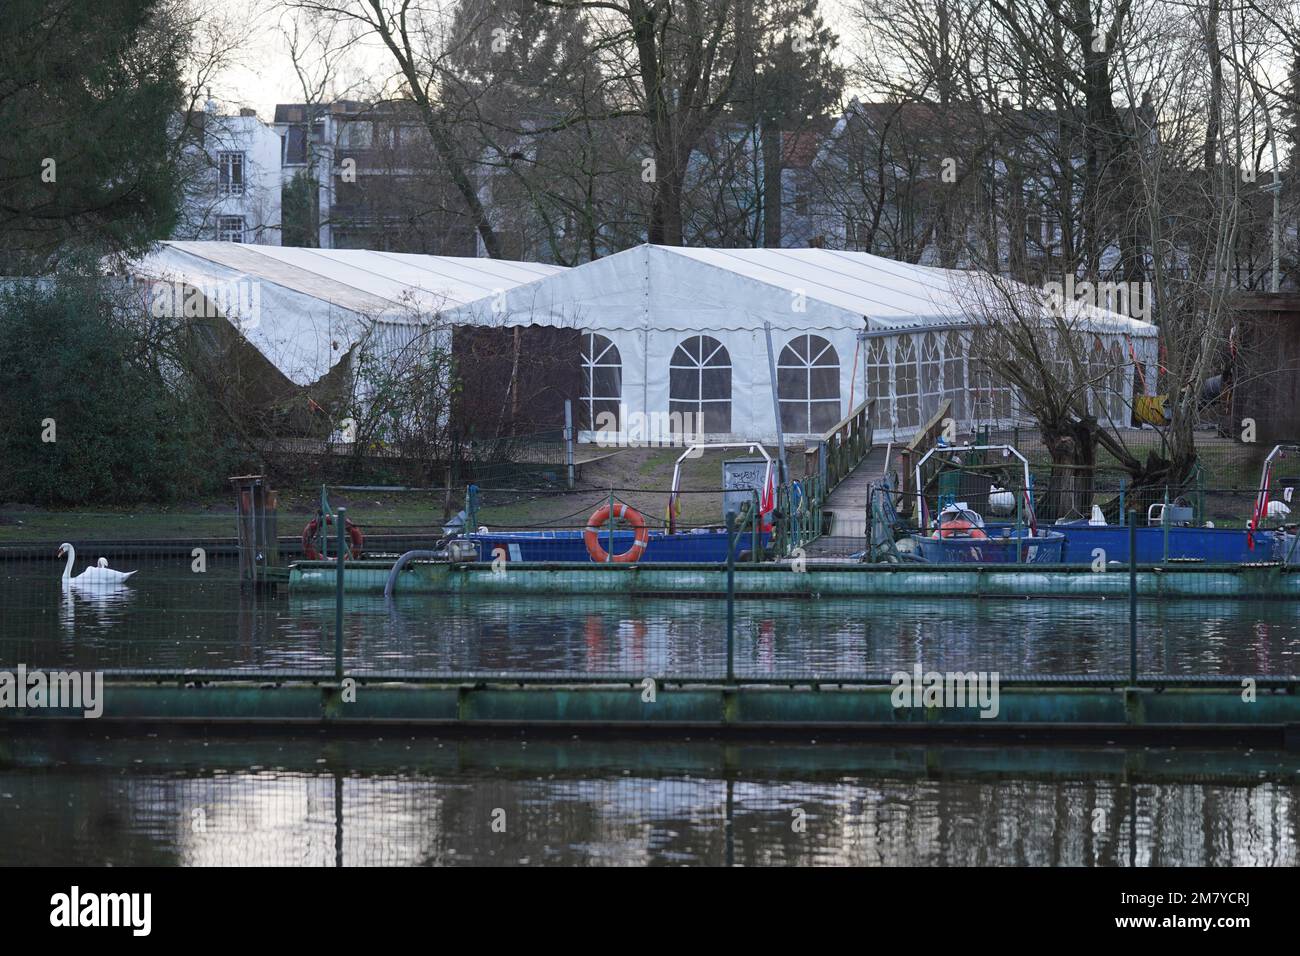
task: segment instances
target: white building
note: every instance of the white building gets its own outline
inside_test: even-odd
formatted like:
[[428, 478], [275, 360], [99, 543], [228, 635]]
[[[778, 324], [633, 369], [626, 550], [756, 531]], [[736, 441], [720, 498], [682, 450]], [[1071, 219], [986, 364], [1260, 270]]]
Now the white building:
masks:
[[195, 114], [198, 138], [187, 155], [195, 170], [173, 238], [179, 240], [204, 240], [273, 245], [280, 245], [281, 207], [281, 139], [275, 130], [258, 119], [255, 110], [243, 109], [238, 116], [220, 116], [211, 111]]
[[332, 213], [335, 189], [334, 176], [335, 149], [341, 134], [335, 108], [319, 104], [276, 104], [273, 126], [279, 137], [280, 151], [279, 161], [282, 188], [289, 187], [295, 177], [300, 175], [315, 181], [316, 230], [315, 243], [320, 249], [334, 248]]

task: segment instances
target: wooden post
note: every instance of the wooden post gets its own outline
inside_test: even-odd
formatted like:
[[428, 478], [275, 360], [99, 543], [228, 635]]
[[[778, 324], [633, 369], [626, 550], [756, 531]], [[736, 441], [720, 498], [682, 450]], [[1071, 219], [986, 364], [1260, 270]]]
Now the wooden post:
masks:
[[266, 486], [262, 475], [233, 476], [229, 479], [235, 488], [237, 501], [237, 537], [240, 581], [242, 586], [258, 586], [265, 578], [265, 568], [279, 564], [277, 508], [277, 494]]

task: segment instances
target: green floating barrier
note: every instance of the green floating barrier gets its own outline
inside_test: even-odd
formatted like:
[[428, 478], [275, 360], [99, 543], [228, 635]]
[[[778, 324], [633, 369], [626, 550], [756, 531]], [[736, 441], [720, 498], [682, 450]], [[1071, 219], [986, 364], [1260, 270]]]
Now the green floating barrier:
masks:
[[[735, 566], [735, 593], [740, 597], [939, 597], [955, 599], [1092, 598], [1123, 599], [1129, 598], [1129, 569], [1095, 572], [1088, 566], [1056, 566], [1031, 570], [1023, 566], [821, 564], [808, 560], [799, 571], [790, 563]], [[684, 597], [724, 597], [728, 590], [725, 564], [676, 564], [616, 565], [513, 562], [494, 573], [489, 563], [457, 564], [412, 561], [402, 573], [395, 590], [400, 594], [548, 594], [560, 599], [570, 596], [608, 594], [639, 596], [668, 594]], [[1139, 565], [1136, 576], [1137, 597], [1148, 599], [1294, 599], [1300, 597], [1300, 570], [1266, 562], [1258, 565], [1218, 565], [1171, 562], [1166, 565]], [[303, 561], [288, 568], [289, 588], [299, 592], [334, 592], [338, 576], [334, 562]], [[345, 593], [383, 593], [392, 561], [358, 561], [345, 564], [343, 585]]]

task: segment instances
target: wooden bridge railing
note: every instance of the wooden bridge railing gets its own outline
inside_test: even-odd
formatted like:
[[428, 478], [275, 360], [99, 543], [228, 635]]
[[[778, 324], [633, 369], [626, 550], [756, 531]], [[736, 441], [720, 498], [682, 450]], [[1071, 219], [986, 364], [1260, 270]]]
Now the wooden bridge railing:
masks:
[[823, 530], [823, 510], [831, 490], [853, 471], [870, 452], [873, 440], [874, 400], [865, 400], [827, 432], [808, 441], [805, 447], [803, 476], [781, 487], [778, 492], [778, 521], [773, 543], [778, 554], [788, 555], [820, 536]]
[[945, 399], [933, 416], [924, 424], [908, 444], [900, 450], [899, 457], [901, 472], [901, 488], [902, 496], [899, 509], [901, 514], [910, 516], [915, 506], [915, 465], [937, 442], [944, 429], [944, 422], [951, 417], [951, 399]]
[[829, 495], [836, 485], [851, 473], [870, 452], [873, 440], [875, 399], [868, 399], [860, 404], [838, 423], [818, 438], [809, 441], [805, 449], [805, 477], [820, 476], [824, 494]]

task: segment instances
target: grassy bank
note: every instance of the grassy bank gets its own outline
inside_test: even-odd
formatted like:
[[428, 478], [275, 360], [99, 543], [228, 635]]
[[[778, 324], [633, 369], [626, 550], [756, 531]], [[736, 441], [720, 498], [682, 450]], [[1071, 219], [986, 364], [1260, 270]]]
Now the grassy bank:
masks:
[[[478, 522], [491, 527], [584, 527], [589, 515], [617, 488], [616, 497], [641, 511], [653, 525], [664, 520], [673, 466], [682, 450], [668, 449], [625, 449], [610, 457], [584, 465], [574, 491], [560, 484], [522, 481], [512, 488], [481, 488]], [[233, 493], [171, 505], [139, 504], [129, 507], [76, 510], [48, 510], [13, 502], [0, 504], [0, 543], [146, 539], [233, 537], [235, 506]], [[332, 508], [347, 507], [350, 517], [366, 530], [436, 529], [443, 524], [447, 498], [445, 488], [414, 491], [364, 490], [335, 487], [328, 491]], [[746, 455], [744, 449], [710, 452], [684, 465], [680, 519], [683, 524], [710, 524], [722, 521], [722, 460]], [[287, 535], [298, 533], [317, 510], [321, 486], [304, 484], [278, 489], [280, 532]], [[464, 506], [465, 488], [452, 488], [451, 509], [453, 515]]]

